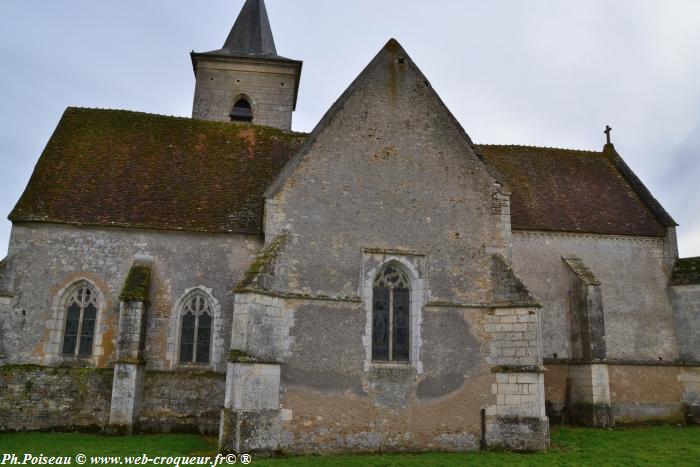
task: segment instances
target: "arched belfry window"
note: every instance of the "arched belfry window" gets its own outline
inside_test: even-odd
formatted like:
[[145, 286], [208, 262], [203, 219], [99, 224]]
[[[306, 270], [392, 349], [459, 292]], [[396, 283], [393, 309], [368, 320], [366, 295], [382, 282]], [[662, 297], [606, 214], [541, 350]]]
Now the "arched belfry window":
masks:
[[253, 118], [253, 113], [251, 105], [249, 101], [244, 98], [240, 98], [235, 102], [233, 109], [230, 114], [231, 121], [252, 122]]
[[410, 283], [405, 273], [393, 266], [389, 266], [378, 274], [373, 285], [373, 293], [372, 310], [373, 314], [372, 327], [372, 361], [398, 361], [402, 362], [410, 360]]
[[69, 293], [65, 302], [65, 325], [63, 339], [63, 346], [62, 351], [63, 355], [84, 356], [88, 356], [92, 355], [97, 314], [98, 309], [97, 294], [88, 284], [82, 283], [74, 287], [72, 291]]
[[207, 297], [202, 293], [196, 292], [188, 298], [182, 310], [180, 340], [180, 355], [179, 359], [181, 363], [209, 363], [212, 338], [212, 322], [213, 314], [211, 305]]

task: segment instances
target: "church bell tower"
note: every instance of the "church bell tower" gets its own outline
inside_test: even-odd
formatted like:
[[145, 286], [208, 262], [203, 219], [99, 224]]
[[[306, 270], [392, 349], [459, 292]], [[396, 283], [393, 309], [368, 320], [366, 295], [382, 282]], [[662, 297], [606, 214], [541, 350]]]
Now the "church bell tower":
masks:
[[264, 0], [246, 0], [244, 5], [222, 49], [201, 53], [192, 52], [191, 56], [196, 79], [196, 84], [192, 117], [196, 119], [219, 121], [239, 121], [268, 126], [290, 131], [292, 124], [292, 114], [296, 106], [302, 62], [278, 56]]

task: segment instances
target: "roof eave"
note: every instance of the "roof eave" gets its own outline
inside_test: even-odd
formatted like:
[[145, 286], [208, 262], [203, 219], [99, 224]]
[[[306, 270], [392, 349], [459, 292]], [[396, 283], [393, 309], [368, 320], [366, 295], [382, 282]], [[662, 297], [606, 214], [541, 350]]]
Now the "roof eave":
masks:
[[609, 156], [616, 168], [622, 175], [639, 197], [649, 209], [660, 224], [664, 227], [669, 228], [676, 227], [679, 225], [663, 207], [659, 201], [654, 197], [650, 191], [626, 163], [616, 150], [613, 144], [609, 143], [604, 146], [603, 154]]

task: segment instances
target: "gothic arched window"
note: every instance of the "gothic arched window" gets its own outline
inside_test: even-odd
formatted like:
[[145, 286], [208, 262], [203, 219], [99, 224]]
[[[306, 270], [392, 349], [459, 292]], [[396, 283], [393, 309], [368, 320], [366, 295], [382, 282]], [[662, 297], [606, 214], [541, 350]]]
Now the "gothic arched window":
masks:
[[196, 293], [188, 298], [181, 312], [180, 353], [179, 359], [181, 363], [209, 363], [212, 337], [212, 322], [213, 314], [210, 302], [204, 294], [200, 293]]
[[252, 122], [253, 118], [253, 114], [251, 105], [249, 101], [244, 98], [240, 98], [235, 104], [230, 114], [231, 121]]
[[410, 323], [410, 283], [405, 273], [390, 265], [378, 274], [373, 284], [372, 327], [372, 360], [377, 361], [409, 361]]
[[65, 322], [62, 351], [63, 355], [86, 356], [92, 355], [96, 320], [98, 308], [97, 295], [93, 289], [87, 284], [82, 283], [75, 286], [65, 302]]

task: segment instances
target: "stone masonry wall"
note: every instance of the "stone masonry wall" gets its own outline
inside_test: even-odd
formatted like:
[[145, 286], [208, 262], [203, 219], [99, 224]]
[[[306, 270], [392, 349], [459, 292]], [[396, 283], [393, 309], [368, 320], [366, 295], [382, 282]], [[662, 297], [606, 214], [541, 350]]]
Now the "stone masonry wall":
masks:
[[0, 367], [0, 431], [43, 430], [103, 430], [109, 421], [113, 369], [84, 369], [52, 368], [29, 366], [10, 365]]
[[681, 360], [700, 362], [700, 285], [688, 285], [686, 286], [676, 286], [672, 287], [672, 291], [674, 314], [680, 354]]
[[[54, 430], [101, 431], [106, 429], [109, 422], [113, 372], [111, 368], [98, 369], [76, 368], [52, 368], [35, 366], [7, 365], [0, 368], [0, 431], [39, 430]], [[186, 432], [208, 434], [218, 434], [220, 411], [224, 401], [225, 375], [209, 372], [185, 371], [168, 372], [150, 371], [145, 373], [138, 430], [149, 432]]]
[[421, 337], [423, 344], [421, 353], [422, 373], [412, 364], [371, 362], [365, 370], [366, 353], [363, 338], [367, 316], [364, 304], [344, 301], [288, 299], [288, 306], [294, 309], [294, 325], [290, 330], [290, 352], [281, 365], [280, 417], [282, 422], [279, 448], [288, 453], [323, 453], [432, 450], [462, 451], [478, 449], [481, 434], [480, 410], [496, 403], [496, 394], [490, 393], [496, 378], [485, 358], [489, 351], [485, 330], [487, 310], [475, 308], [424, 307], [422, 311]]
[[683, 368], [675, 366], [647, 366], [625, 365], [609, 365], [610, 394], [614, 417], [616, 422], [664, 421], [676, 422], [683, 421], [683, 397], [684, 387], [679, 378]]
[[[62, 226], [46, 224], [17, 224], [13, 226], [6, 273], [14, 298], [2, 329], [4, 362], [14, 364], [67, 365], [107, 367], [114, 364], [119, 310], [119, 294], [136, 255], [154, 257], [150, 307], [148, 306], [144, 357], [150, 370], [178, 368], [177, 352], [170, 349], [169, 344], [177, 334], [173, 318], [178, 301], [196, 286], [211, 294], [222, 314], [221, 331], [215, 330], [226, 341], [215, 346], [221, 354], [228, 351], [233, 305], [233, 284], [241, 278], [262, 242], [256, 237], [134, 230]], [[57, 304], [62, 291], [77, 280], [86, 280], [93, 284], [101, 298], [95, 337], [96, 346], [92, 359], [67, 360], [60, 355], [61, 323], [59, 319], [63, 311]], [[215, 370], [225, 372], [225, 357], [219, 355], [212, 359], [219, 362]]]
[[253, 123], [287, 130], [291, 130], [296, 76], [293, 66], [261, 61], [234, 61], [229, 62], [211, 61], [200, 59], [197, 66], [197, 77], [193, 109], [193, 118], [198, 119], [228, 122], [235, 102], [242, 97], [249, 98], [254, 116]]
[[356, 297], [363, 286], [362, 251], [396, 251], [405, 256], [425, 254], [426, 300], [470, 306], [487, 304], [492, 301], [491, 266], [493, 253], [509, 258], [509, 212], [503, 189], [469, 146], [470, 142], [403, 51], [385, 49], [355, 82], [352, 88], [321, 123], [310, 139], [308, 150], [269, 197], [266, 207], [266, 238], [269, 242], [277, 232], [291, 231], [289, 245], [277, 260], [286, 268], [286, 290], [311, 296]]
[[[478, 450], [481, 433], [481, 410], [498, 402], [491, 389], [497, 378], [492, 369], [497, 361], [536, 364], [539, 354], [527, 341], [536, 342], [535, 322], [526, 311], [522, 323], [513, 311], [514, 322], [486, 321], [495, 304], [493, 255], [509, 258], [509, 202], [508, 195], [471, 148], [468, 138], [452, 119], [425, 79], [395, 42], [390, 42], [324, 119], [311, 136], [304, 152], [266, 196], [265, 240], [270, 244], [281, 232], [288, 232], [288, 241], [274, 258], [274, 294], [285, 296], [289, 329], [274, 329], [275, 356], [281, 360], [279, 413], [281, 421], [279, 448], [291, 453], [440, 450]], [[402, 270], [410, 284], [410, 359], [405, 362], [378, 362], [371, 359], [372, 285], [378, 273], [389, 266]], [[248, 338], [248, 352], [256, 356], [270, 347], [267, 343], [252, 347]], [[497, 358], [507, 342], [524, 341], [522, 348], [511, 347]], [[485, 330], [487, 324], [512, 326], [510, 331]], [[257, 325], [275, 325], [262, 319]]]
[[563, 234], [515, 231], [513, 235], [513, 268], [531, 292], [542, 303], [543, 355], [544, 359], [572, 358], [570, 344], [570, 325], [567, 314], [568, 277], [563, 257], [577, 256], [586, 264], [601, 283], [607, 353], [608, 359], [623, 359], [656, 361], [660, 357], [669, 362], [679, 358], [673, 312], [667, 288], [668, 278], [664, 269], [664, 239], [613, 237], [593, 235]]
[[531, 308], [518, 308], [516, 309], [496, 309], [486, 317], [487, 323], [484, 330], [489, 334], [490, 357], [489, 361], [496, 365], [513, 365], [536, 366], [541, 364], [540, 344], [538, 336], [540, 326], [537, 311]]
[[[686, 401], [693, 400], [700, 407], [700, 385], [694, 388], [687, 383], [688, 375], [697, 370], [690, 367], [682, 367], [671, 365], [625, 365], [609, 364], [607, 373], [609, 384], [609, 396], [615, 423], [633, 423], [653, 421], [678, 422], [683, 420]], [[547, 364], [545, 376], [546, 399], [548, 415], [553, 424], [567, 422], [566, 391], [566, 380], [570, 375], [570, 366], [565, 364]], [[576, 390], [571, 386], [570, 391]]]
[[143, 398], [138, 421], [140, 430], [148, 432], [187, 432], [214, 435], [218, 433], [220, 412], [224, 402], [225, 384], [225, 375], [210, 372], [182, 371], [169, 372], [163, 371], [146, 372], [144, 384]]
[[0, 362], [5, 360], [4, 355], [6, 351], [5, 334], [10, 331], [8, 329], [7, 332], [4, 328], [10, 314], [12, 299], [11, 297], [7, 296], [0, 295]]

